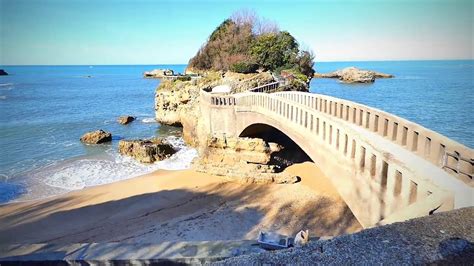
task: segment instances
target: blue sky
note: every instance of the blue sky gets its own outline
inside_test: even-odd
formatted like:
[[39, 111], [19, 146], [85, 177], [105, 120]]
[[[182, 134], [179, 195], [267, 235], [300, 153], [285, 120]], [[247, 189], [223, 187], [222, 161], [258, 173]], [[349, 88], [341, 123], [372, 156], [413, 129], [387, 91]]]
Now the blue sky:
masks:
[[317, 61], [388, 60], [445, 59], [473, 59], [473, 0], [381, 0], [259, 1], [146, 1], [26, 0], [0, 0], [0, 65], [21, 64], [164, 64], [187, 63], [215, 28], [235, 11], [241, 9], [251, 9], [261, 16], [274, 21], [283, 29], [294, 35], [303, 46], [315, 51]]

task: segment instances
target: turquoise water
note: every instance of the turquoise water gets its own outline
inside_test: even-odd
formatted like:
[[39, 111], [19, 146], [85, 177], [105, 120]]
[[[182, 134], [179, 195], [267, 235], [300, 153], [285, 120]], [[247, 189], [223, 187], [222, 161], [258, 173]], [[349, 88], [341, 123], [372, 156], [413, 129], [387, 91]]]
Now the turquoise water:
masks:
[[[95, 185], [108, 183], [146, 173], [156, 169], [180, 169], [186, 167], [196, 154], [195, 150], [184, 147], [177, 128], [161, 126], [154, 121], [154, 92], [160, 81], [153, 79], [142, 79], [142, 72], [156, 68], [170, 68], [182, 73], [186, 65], [148, 66], [2, 66], [10, 75], [0, 77], [0, 147], [1, 151], [0, 170], [0, 203], [16, 199], [29, 199], [47, 196]], [[369, 85], [346, 85], [332, 79], [316, 79], [311, 82], [311, 91], [347, 99], [373, 106], [411, 120], [441, 133], [470, 147], [474, 147], [472, 136], [474, 121], [472, 115], [474, 95], [473, 90], [474, 61], [433, 61], [320, 63], [316, 65], [318, 72], [329, 72], [349, 65], [394, 74], [396, 78], [377, 81]], [[182, 150], [171, 159], [152, 165], [143, 165], [117, 154], [115, 147], [119, 139], [147, 137], [166, 136]], [[114, 138], [112, 144], [93, 146], [84, 145], [78, 140], [83, 133], [100, 128], [113, 132]], [[116, 123], [116, 118], [124, 114], [136, 116], [138, 120], [125, 127]]]
[[[0, 148], [2, 155], [0, 162], [0, 202], [5, 202], [22, 194], [32, 198], [114, 181], [154, 170], [157, 166], [143, 166], [118, 155], [114, 147], [120, 138], [144, 138], [160, 135], [169, 136], [178, 135], [179, 129], [159, 125], [154, 119], [154, 92], [160, 81], [153, 79], [143, 79], [142, 72], [157, 68], [169, 68], [182, 73], [186, 65], [159, 66], [2, 66], [10, 75], [0, 77], [0, 101], [1, 115]], [[93, 146], [83, 145], [79, 140], [82, 134], [97, 129], [102, 129], [112, 132], [114, 141], [110, 144]], [[125, 126], [116, 123], [117, 117], [124, 114], [136, 116], [138, 120]], [[179, 162], [170, 162], [165, 168], [180, 168]]]

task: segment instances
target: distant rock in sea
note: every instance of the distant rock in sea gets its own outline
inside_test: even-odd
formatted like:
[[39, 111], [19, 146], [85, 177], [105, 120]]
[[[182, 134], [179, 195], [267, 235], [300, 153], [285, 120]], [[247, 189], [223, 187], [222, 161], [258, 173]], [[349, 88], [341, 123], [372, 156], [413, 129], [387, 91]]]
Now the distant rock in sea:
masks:
[[135, 117], [131, 116], [120, 116], [117, 120], [117, 122], [123, 125], [129, 124], [130, 123], [134, 121], [135, 119]]
[[89, 144], [98, 144], [102, 143], [109, 142], [112, 140], [112, 134], [103, 130], [100, 130], [102, 129], [91, 132], [89, 132], [83, 135], [80, 139], [83, 142]]
[[4, 76], [8, 75], [8, 73], [2, 69], [0, 69], [0, 76]]
[[145, 72], [144, 73], [144, 77], [147, 78], [162, 78], [166, 76], [172, 76], [174, 75], [174, 71], [170, 69], [156, 69], [151, 71]]
[[329, 73], [315, 73], [314, 76], [316, 78], [337, 78], [345, 83], [372, 83], [378, 78], [390, 78], [394, 77], [393, 75], [367, 70], [362, 70], [355, 67], [349, 67], [339, 70]]

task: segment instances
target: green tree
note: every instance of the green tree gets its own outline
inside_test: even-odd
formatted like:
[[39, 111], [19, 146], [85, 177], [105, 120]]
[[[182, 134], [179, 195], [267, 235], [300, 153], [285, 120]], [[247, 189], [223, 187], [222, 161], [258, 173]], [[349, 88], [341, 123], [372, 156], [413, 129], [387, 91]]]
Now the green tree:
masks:
[[298, 44], [293, 36], [289, 33], [285, 31], [282, 31], [277, 33], [267, 33], [257, 36], [251, 48], [251, 54], [255, 59], [256, 63], [265, 69], [273, 71], [279, 68], [286, 66], [290, 67], [292, 65], [296, 63], [298, 52]]
[[303, 74], [310, 78], [313, 77], [313, 76], [315, 72], [313, 68], [314, 64], [314, 54], [309, 51], [302, 50], [299, 54], [297, 60], [298, 70]]
[[237, 24], [233, 20], [227, 19], [214, 30], [210, 36], [208, 41], [189, 62], [190, 67], [201, 69], [228, 70], [236, 63], [243, 63], [251, 59], [250, 54], [250, 45], [253, 43], [254, 37], [252, 30], [252, 25], [248, 23], [241, 23]]

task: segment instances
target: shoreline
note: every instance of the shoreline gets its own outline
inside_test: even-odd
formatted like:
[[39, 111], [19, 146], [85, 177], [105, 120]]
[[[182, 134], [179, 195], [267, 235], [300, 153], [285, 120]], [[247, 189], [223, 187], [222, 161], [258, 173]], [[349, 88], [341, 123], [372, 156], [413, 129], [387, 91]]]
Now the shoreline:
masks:
[[[52, 197], [64, 195], [68, 193], [102, 185], [110, 184], [134, 178], [161, 170], [184, 170], [188, 168], [191, 161], [197, 154], [195, 149], [184, 144], [180, 136], [169, 135], [165, 138], [172, 139], [174, 144], [179, 150], [176, 154], [162, 161], [151, 164], [143, 164], [130, 157], [119, 154], [112, 146], [105, 150], [91, 154], [85, 154], [59, 160], [13, 175], [6, 183], [15, 184], [20, 188], [13, 193], [17, 194], [13, 198], [6, 202], [1, 202], [0, 206], [12, 203], [19, 203], [47, 199]], [[60, 182], [55, 185], [54, 182]]]
[[[159, 170], [152, 173], [108, 184], [91, 187], [44, 199], [0, 205], [0, 244], [47, 242], [52, 243], [105, 242], [150, 242], [255, 239], [259, 230], [270, 230], [291, 235], [304, 228], [309, 229], [313, 236], [332, 236], [359, 231], [361, 227], [328, 179], [323, 176], [312, 163], [303, 163], [286, 169], [303, 177], [300, 183], [288, 185], [275, 185], [240, 184], [227, 181], [222, 178], [188, 170]], [[21, 236], [21, 240], [15, 237]]]

